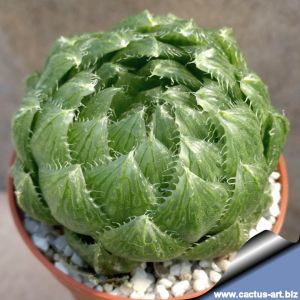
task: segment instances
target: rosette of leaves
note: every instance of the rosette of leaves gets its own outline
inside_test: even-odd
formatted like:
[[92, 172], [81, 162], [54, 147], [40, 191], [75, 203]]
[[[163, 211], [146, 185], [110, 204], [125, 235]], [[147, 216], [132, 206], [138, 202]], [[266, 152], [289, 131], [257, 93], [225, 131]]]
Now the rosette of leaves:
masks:
[[28, 78], [26, 95], [12, 122], [12, 137], [17, 155], [12, 171], [18, 205], [30, 216], [45, 223], [62, 226], [69, 242], [79, 255], [97, 271], [107, 274], [128, 272], [142, 262], [157, 262], [179, 258], [194, 260], [217, 257], [238, 249], [246, 240], [248, 231], [258, 220], [270, 202], [268, 190], [268, 176], [276, 168], [288, 129], [287, 119], [272, 107], [266, 86], [259, 77], [248, 69], [245, 59], [230, 29], [206, 30], [199, 27], [191, 20], [183, 20], [171, 15], [160, 17], [146, 11], [125, 20], [109, 32], [89, 33], [69, 38], [62, 37], [56, 41], [41, 72]]

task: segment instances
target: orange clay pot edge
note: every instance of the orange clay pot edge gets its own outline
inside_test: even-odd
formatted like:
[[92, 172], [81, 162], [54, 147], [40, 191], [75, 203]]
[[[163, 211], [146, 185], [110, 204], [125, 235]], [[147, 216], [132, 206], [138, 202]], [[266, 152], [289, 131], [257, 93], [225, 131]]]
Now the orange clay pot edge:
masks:
[[[13, 219], [18, 231], [26, 245], [33, 254], [55, 277], [59, 281], [70, 290], [70, 291], [77, 300], [101, 300], [99, 299], [108, 300], [127, 300], [130, 298], [111, 295], [107, 293], [94, 290], [76, 281], [71, 277], [58, 270], [36, 247], [32, 242], [30, 237], [24, 228], [19, 210], [16, 204], [14, 192], [13, 181], [9, 174], [7, 174], [7, 191], [9, 204]], [[288, 201], [288, 178], [284, 156], [281, 156], [279, 160], [278, 169], [280, 176], [279, 182], [281, 183], [281, 191], [280, 214], [275, 223], [272, 230], [274, 233], [279, 234], [284, 222]], [[212, 288], [208, 288], [200, 292], [193, 293], [179, 297], [169, 298], [173, 300], [189, 299], [199, 297], [207, 292]], [[11, 166], [16, 157], [14, 152], [10, 161], [10, 166]]]

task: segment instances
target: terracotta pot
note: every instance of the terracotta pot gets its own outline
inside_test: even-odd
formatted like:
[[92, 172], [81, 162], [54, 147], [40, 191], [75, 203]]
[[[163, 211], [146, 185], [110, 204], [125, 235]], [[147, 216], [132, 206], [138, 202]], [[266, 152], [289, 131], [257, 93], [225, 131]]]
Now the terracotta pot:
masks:
[[[7, 190], [9, 203], [12, 215], [18, 231], [26, 245], [36, 258], [66, 287], [67, 287], [74, 296], [76, 300], [98, 300], [103, 299], [108, 300], [128, 300], [128, 298], [115, 296], [102, 292], [96, 291], [76, 281], [69, 276], [64, 274], [56, 268], [54, 266], [32, 242], [30, 237], [23, 226], [21, 211], [19, 209], [16, 204], [12, 178], [8, 175], [7, 186]], [[278, 170], [281, 174], [280, 178], [280, 182], [282, 186], [280, 208], [281, 213], [273, 227], [272, 231], [278, 234], [282, 227], [285, 217], [288, 200], [288, 177], [284, 157], [282, 155], [279, 161]], [[173, 300], [197, 298], [211, 289], [209, 288], [200, 292], [189, 294], [181, 297], [171, 298]], [[11, 165], [15, 158], [13, 154], [10, 164]]]

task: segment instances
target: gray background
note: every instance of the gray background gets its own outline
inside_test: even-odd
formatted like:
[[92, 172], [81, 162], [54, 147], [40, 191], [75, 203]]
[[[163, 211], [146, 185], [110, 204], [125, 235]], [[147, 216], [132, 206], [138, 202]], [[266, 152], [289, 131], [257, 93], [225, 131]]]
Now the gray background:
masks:
[[15, 111], [21, 100], [23, 92], [23, 83], [25, 76], [37, 69], [41, 68], [48, 50], [53, 41], [60, 36], [88, 31], [107, 30], [122, 18], [146, 8], [155, 13], [164, 14], [170, 12], [184, 18], [194, 18], [202, 27], [213, 27], [228, 26], [233, 27], [236, 36], [247, 57], [250, 67], [258, 73], [268, 85], [273, 102], [280, 110], [284, 109], [291, 122], [291, 130], [285, 151], [290, 179], [290, 202], [285, 226], [283, 232], [284, 236], [292, 240], [298, 238], [300, 219], [300, 207], [298, 199], [297, 185], [300, 172], [300, 162], [299, 158], [300, 144], [299, 134], [300, 126], [300, 107], [299, 103], [300, 87], [300, 40], [299, 36], [300, 24], [300, 0], [271, 0], [251, 1], [209, 0], [205, 1], [197, 0], [159, 0], [143, 1], [111, 0], [107, 1], [93, 0], [80, 1], [70, 0], [32, 0], [22, 1], [12, 0], [8, 1], [0, 0], [0, 120], [1, 151], [0, 158], [1, 165], [0, 174], [0, 188], [5, 189], [5, 172], [12, 148], [9, 136], [9, 131], [11, 114]]

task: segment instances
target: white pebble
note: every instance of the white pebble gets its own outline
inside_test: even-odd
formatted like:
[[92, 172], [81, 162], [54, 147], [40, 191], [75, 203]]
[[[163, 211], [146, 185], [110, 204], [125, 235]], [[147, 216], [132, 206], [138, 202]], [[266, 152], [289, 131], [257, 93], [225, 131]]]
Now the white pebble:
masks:
[[251, 229], [249, 232], [249, 238], [251, 238], [259, 233], [254, 229]]
[[52, 228], [48, 225], [41, 223], [36, 233], [37, 233], [42, 236], [44, 237], [48, 234], [50, 233]]
[[205, 269], [206, 268], [210, 268], [211, 266], [211, 261], [205, 260], [201, 260], [200, 262], [199, 260], [199, 265], [200, 267]]
[[271, 205], [269, 209], [270, 214], [274, 217], [278, 217], [280, 214], [280, 209], [278, 204], [276, 203], [275, 203]]
[[94, 288], [96, 285], [96, 284], [85, 278], [83, 281], [83, 284], [88, 287], [90, 288]]
[[174, 263], [171, 261], [165, 261], [164, 263], [163, 261], [163, 266], [166, 267], [168, 267], [172, 265]]
[[53, 244], [54, 242], [54, 247], [59, 251], [63, 251], [63, 250], [67, 245], [67, 243], [64, 236], [62, 235], [58, 237], [54, 240]]
[[190, 287], [190, 282], [187, 280], [183, 280], [185, 281], [181, 281], [174, 284], [171, 290], [173, 295], [176, 297], [183, 296], [185, 292], [189, 290], [191, 286]]
[[81, 258], [75, 253], [74, 252], [71, 258], [71, 262], [80, 267], [82, 267], [84, 263], [83, 262]]
[[171, 266], [170, 269], [170, 275], [173, 276], [179, 276], [181, 273], [181, 264], [175, 264]]
[[65, 265], [58, 261], [57, 260], [54, 264], [55, 267], [65, 274], [67, 274], [68, 276], [69, 272]]
[[207, 273], [203, 270], [195, 269], [193, 273], [193, 278], [194, 280], [198, 280], [200, 279], [203, 283], [204, 281], [205, 285], [208, 285], [209, 279]]
[[99, 292], [103, 292], [103, 287], [100, 285], [99, 284], [96, 288], [97, 291]]
[[113, 288], [113, 285], [108, 283], [105, 283], [103, 286], [104, 291], [108, 293], [112, 292]]
[[157, 283], [158, 285], [162, 285], [166, 287], [167, 288], [171, 288], [171, 287], [173, 284], [174, 283], [170, 280], [166, 278], [164, 278], [160, 279]]
[[209, 273], [209, 277], [212, 282], [215, 283], [219, 281], [221, 279], [222, 275], [219, 273], [213, 270], [212, 269]]
[[271, 178], [275, 179], [273, 180], [278, 180], [280, 177], [280, 173], [278, 172], [272, 172], [271, 174]]
[[169, 292], [164, 285], [160, 284], [159, 283], [156, 287], [156, 296], [160, 299], [168, 299], [169, 297]]
[[135, 291], [134, 291], [130, 294], [130, 298], [135, 299], [144, 299], [144, 295], [145, 297], [144, 293]]
[[219, 273], [222, 271], [218, 265], [214, 262], [212, 262], [211, 267], [213, 270]]
[[64, 256], [67, 257], [71, 257], [73, 255], [73, 251], [69, 245], [67, 245], [64, 249]]
[[155, 280], [153, 275], [145, 272], [145, 270], [140, 267], [138, 267], [135, 271], [134, 275], [133, 275], [131, 280], [132, 286], [134, 290], [139, 292], [144, 293], [148, 288]]
[[263, 217], [262, 217], [257, 224], [256, 229], [259, 232], [261, 232], [265, 230], [270, 230], [272, 229], [272, 225], [268, 220]]
[[181, 267], [180, 274], [182, 275], [187, 273], [191, 273], [191, 269], [192, 265], [189, 261], [184, 261], [181, 263]]
[[25, 218], [24, 221], [24, 226], [27, 231], [31, 234], [33, 234], [38, 231], [39, 227], [40, 226], [38, 222], [29, 218]]
[[174, 283], [176, 282], [176, 280], [175, 276], [171, 275], [170, 276], [169, 274], [168, 279]]
[[143, 299], [150, 300], [156, 299], [155, 298], [155, 294], [153, 293], [146, 293], [145, 295], [144, 293]]
[[281, 196], [279, 191], [273, 191], [272, 190], [271, 195], [273, 199], [273, 203], [279, 203], [281, 199]]
[[272, 216], [269, 218], [269, 223], [270, 221], [272, 225], [275, 224], [276, 220], [276, 218]]
[[133, 290], [130, 285], [129, 282], [126, 282], [122, 284], [119, 288], [120, 291], [123, 295], [128, 296], [133, 292]]
[[228, 269], [231, 263], [229, 260], [225, 259], [220, 259], [222, 260], [219, 260], [217, 264], [218, 264], [218, 265], [223, 272], [226, 272]]
[[204, 282], [202, 279], [198, 279], [193, 282], [193, 287], [194, 291], [198, 292], [199, 291], [203, 290], [209, 287], [209, 286], [208, 282]]
[[42, 236], [36, 235], [35, 234], [32, 236], [32, 240], [35, 246], [39, 248], [41, 250], [45, 252], [49, 249], [49, 244], [46, 238], [44, 237], [40, 237]]

